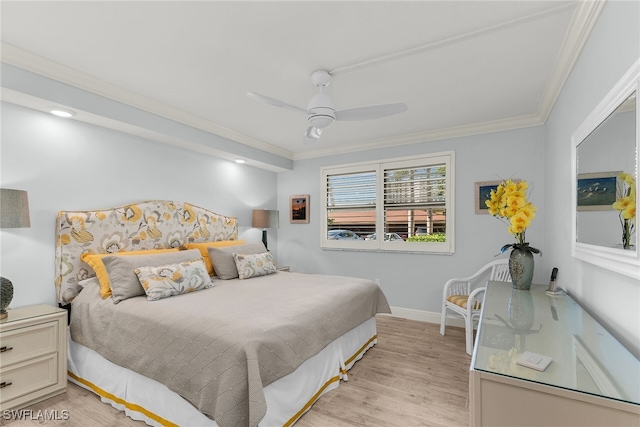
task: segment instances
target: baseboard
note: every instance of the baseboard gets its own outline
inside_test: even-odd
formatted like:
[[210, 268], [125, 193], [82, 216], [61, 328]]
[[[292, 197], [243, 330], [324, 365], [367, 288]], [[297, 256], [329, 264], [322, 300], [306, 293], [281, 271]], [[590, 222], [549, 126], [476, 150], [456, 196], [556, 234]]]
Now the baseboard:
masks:
[[[395, 317], [426, 322], [431, 323], [440, 324], [441, 313], [431, 312], [420, 310], [391, 306], [392, 313], [390, 315]], [[447, 326], [451, 326], [465, 328], [464, 319], [447, 316]]]

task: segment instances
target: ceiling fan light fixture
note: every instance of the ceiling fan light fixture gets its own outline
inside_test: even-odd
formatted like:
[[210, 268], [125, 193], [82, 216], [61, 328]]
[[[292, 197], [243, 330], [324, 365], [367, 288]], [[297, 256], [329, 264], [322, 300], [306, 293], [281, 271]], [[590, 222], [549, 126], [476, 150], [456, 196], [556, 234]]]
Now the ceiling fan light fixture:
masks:
[[311, 126], [313, 127], [309, 127], [305, 133], [305, 138], [315, 139], [319, 139], [322, 133], [322, 129], [318, 128]]
[[325, 115], [314, 115], [308, 118], [309, 125], [320, 130], [324, 129], [328, 127], [333, 123], [334, 119], [333, 117]]

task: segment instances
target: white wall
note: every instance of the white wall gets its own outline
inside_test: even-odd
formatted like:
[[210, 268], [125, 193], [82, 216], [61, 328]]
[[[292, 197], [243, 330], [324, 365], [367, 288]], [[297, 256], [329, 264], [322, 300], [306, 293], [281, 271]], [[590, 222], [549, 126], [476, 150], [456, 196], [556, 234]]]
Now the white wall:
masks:
[[[391, 305], [408, 309], [439, 313], [443, 286], [448, 278], [468, 276], [494, 258], [504, 244], [515, 242], [504, 223], [489, 215], [476, 215], [474, 208], [474, 182], [513, 178], [526, 179], [533, 187], [532, 200], [540, 211], [544, 211], [543, 134], [542, 126], [524, 129], [408, 145], [343, 155], [295, 161], [293, 171], [278, 173], [278, 210], [288, 212], [289, 196], [295, 194], [310, 194], [310, 224], [290, 224], [286, 218], [282, 219], [279, 231], [278, 250], [281, 264], [290, 265], [293, 271], [332, 274], [378, 279]], [[455, 255], [446, 255], [341, 251], [320, 249], [320, 190], [321, 186], [320, 167], [330, 165], [424, 154], [455, 149]], [[527, 232], [527, 237], [533, 247], [544, 248], [544, 215], [539, 215]], [[536, 257], [536, 272], [534, 278], [537, 282], [548, 281], [550, 269], [543, 269], [542, 258]]]
[[609, 1], [605, 5], [587, 42], [545, 126], [545, 223], [546, 259], [552, 259], [559, 268], [559, 283], [575, 296], [581, 304], [638, 357], [640, 357], [640, 282], [572, 258], [570, 233], [573, 219], [568, 213], [570, 209], [571, 180], [570, 173], [571, 135], [622, 76], [640, 56], [640, 2]]
[[[54, 240], [55, 218], [58, 211], [63, 210], [107, 208], [137, 201], [163, 199], [189, 202], [221, 214], [239, 217], [240, 238], [250, 241], [261, 241], [261, 230], [250, 228], [251, 212], [254, 207], [272, 209], [276, 208], [276, 174], [271, 172], [197, 153], [72, 120], [65, 119], [6, 103], [1, 103], [2, 123], [0, 155], [0, 179], [2, 187], [28, 190], [32, 227], [28, 229], [0, 229], [0, 275], [12, 281], [15, 289], [11, 308], [42, 303], [55, 304], [54, 269]], [[268, 232], [271, 241], [277, 238], [277, 229]], [[275, 251], [275, 244], [269, 245]]]

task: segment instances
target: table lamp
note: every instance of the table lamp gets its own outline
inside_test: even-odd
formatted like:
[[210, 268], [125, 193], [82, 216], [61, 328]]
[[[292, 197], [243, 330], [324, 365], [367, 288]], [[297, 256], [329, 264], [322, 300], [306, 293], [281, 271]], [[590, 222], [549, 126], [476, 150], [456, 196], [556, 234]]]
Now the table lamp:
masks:
[[[22, 190], [6, 189], [2, 188], [0, 191], [0, 228], [30, 228], [30, 221], [27, 192]], [[8, 315], [6, 309], [10, 304], [13, 297], [13, 284], [7, 279], [0, 276], [0, 319], [5, 319]]]
[[263, 228], [262, 235], [262, 242], [268, 250], [267, 241], [267, 228], [273, 227], [277, 227], [278, 223], [279, 215], [277, 210], [255, 209], [252, 215], [252, 227], [259, 228]]

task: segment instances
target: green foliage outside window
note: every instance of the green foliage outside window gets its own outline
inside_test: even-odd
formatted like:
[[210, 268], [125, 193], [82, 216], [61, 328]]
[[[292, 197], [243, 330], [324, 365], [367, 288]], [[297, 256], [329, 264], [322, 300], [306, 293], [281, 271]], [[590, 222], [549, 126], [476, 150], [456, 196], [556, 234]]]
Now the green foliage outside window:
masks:
[[446, 234], [444, 233], [433, 233], [435, 234], [425, 235], [420, 235], [408, 237], [406, 240], [408, 242], [446, 242]]

